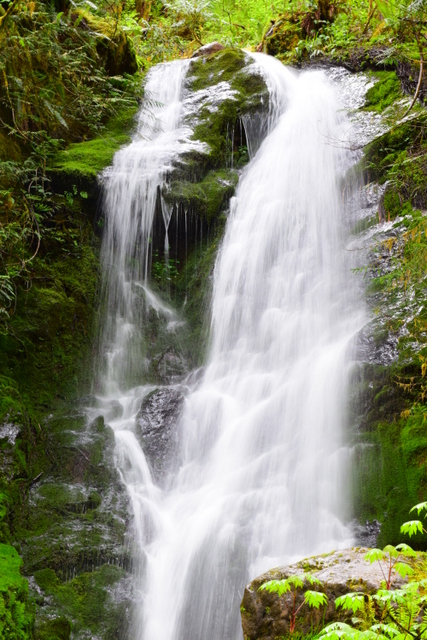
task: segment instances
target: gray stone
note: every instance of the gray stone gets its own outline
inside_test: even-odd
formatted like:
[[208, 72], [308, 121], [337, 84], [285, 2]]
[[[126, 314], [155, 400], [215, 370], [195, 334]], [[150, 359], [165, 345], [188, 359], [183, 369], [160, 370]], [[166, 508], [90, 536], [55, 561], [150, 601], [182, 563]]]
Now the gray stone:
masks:
[[184, 398], [184, 387], [163, 387], [157, 389], [144, 399], [136, 420], [136, 432], [155, 479], [158, 480], [164, 476], [171, 461], [175, 456], [178, 441], [177, 434], [177, 425]]
[[[259, 587], [267, 581], [284, 579], [292, 575], [307, 573], [313, 575], [322, 582], [322, 587], [306, 584], [304, 588], [322, 591], [328, 596], [328, 604], [317, 609], [303, 605], [297, 620], [296, 631], [305, 634], [319, 627], [334, 621], [349, 621], [352, 614], [335, 608], [335, 598], [351, 591], [360, 591], [366, 593], [373, 593], [380, 587], [384, 577], [379, 562], [371, 564], [364, 559], [368, 548], [351, 548], [305, 559], [295, 564], [270, 570], [252, 581], [245, 589], [241, 607], [242, 625], [245, 640], [274, 640], [279, 637], [288, 636], [291, 607], [291, 593], [280, 597], [276, 594], [265, 591], [259, 591]], [[392, 582], [392, 587], [400, 586], [403, 581], [397, 575]], [[303, 601], [303, 591], [297, 595], [297, 608]]]
[[192, 58], [193, 58], [210, 55], [217, 52], [222, 50], [225, 49], [225, 46], [218, 42], [214, 42], [205, 45], [199, 48], [192, 56]]

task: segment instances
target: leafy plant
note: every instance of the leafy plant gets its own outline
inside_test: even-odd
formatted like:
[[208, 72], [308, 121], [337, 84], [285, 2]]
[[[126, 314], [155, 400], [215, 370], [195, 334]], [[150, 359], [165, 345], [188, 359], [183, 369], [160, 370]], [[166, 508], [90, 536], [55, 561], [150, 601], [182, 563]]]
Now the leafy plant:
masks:
[[[427, 531], [424, 527], [423, 523], [419, 520], [413, 520], [403, 523], [401, 526], [401, 533], [407, 534], [410, 537], [417, 533], [427, 533]], [[411, 508], [410, 512], [417, 511], [418, 515], [423, 511], [427, 511], [427, 502], [423, 502], [418, 504]]]
[[399, 561], [403, 557], [416, 557], [415, 551], [405, 543], [401, 543], [396, 546], [388, 545], [382, 549], [372, 549], [365, 555], [365, 559], [371, 563], [378, 562], [387, 587], [385, 588], [390, 589], [391, 584], [393, 577], [396, 573], [402, 577], [405, 577], [414, 571], [406, 562]]
[[171, 283], [175, 281], [178, 275], [178, 267], [179, 261], [173, 259], [167, 258], [160, 259], [158, 251], [154, 251], [154, 259], [152, 266], [152, 276], [159, 286], [165, 288]]
[[[403, 543], [394, 547], [388, 544], [383, 550], [373, 549], [366, 554], [365, 559], [372, 563], [379, 562], [384, 578], [384, 588], [380, 588], [374, 595], [362, 592], [349, 593], [336, 599], [335, 606], [352, 614], [351, 623], [336, 622], [326, 626], [318, 636], [319, 640], [338, 640], [344, 637], [353, 640], [389, 639], [404, 640], [413, 638], [420, 640], [427, 637], [427, 579], [411, 581], [397, 589], [391, 589], [392, 574], [397, 572], [402, 578], [412, 574], [413, 570], [407, 563], [399, 561], [401, 557], [412, 558], [416, 556], [415, 552], [407, 545]], [[410, 521], [402, 524], [401, 531], [411, 536], [418, 532], [425, 531], [421, 521]], [[411, 508], [419, 513], [427, 509], [427, 502], [423, 502]]]
[[[293, 575], [285, 579], [277, 580], [271, 580], [264, 583], [258, 590], [260, 591], [265, 590], [272, 593], [277, 593], [280, 597], [289, 592], [291, 596], [291, 609], [289, 630], [291, 634], [295, 632], [296, 620], [298, 614], [304, 605], [311, 607], [318, 608], [327, 603], [327, 597], [325, 593], [313, 590], [304, 590], [304, 586], [307, 582], [311, 585], [315, 585], [322, 586], [321, 581], [309, 573]], [[297, 607], [297, 597], [303, 590], [303, 595], [303, 600]]]

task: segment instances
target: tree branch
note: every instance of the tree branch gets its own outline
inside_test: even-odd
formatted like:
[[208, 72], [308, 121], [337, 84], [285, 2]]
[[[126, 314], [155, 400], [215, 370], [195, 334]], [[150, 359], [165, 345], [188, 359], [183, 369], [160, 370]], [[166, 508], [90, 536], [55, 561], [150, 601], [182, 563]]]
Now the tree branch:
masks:
[[12, 1], [9, 5], [5, 13], [0, 18], [0, 29], [3, 27], [6, 21], [9, 16], [13, 11], [18, 4], [20, 0], [12, 0]]

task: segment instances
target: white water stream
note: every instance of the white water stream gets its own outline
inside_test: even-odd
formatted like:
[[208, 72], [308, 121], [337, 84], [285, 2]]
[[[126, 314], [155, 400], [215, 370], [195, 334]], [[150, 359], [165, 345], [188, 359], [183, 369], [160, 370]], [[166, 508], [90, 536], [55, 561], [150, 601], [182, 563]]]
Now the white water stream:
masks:
[[[134, 640], [236, 640], [242, 637], [239, 607], [245, 584], [261, 572], [294, 559], [350, 544], [352, 532], [345, 526], [348, 454], [343, 438], [345, 423], [346, 380], [349, 344], [363, 322], [363, 313], [351, 283], [352, 277], [345, 248], [341, 181], [347, 153], [331, 142], [344, 139], [348, 126], [336, 89], [322, 71], [293, 73], [276, 60], [259, 54], [254, 57], [266, 76], [270, 93], [269, 134], [242, 175], [231, 209], [224, 239], [215, 268], [210, 353], [203, 379], [188, 395], [179, 425], [179, 464], [165, 486], [156, 486], [134, 431], [135, 416], [150, 387], [132, 387], [136, 377], [143, 381], [144, 363], [138, 362], [138, 324], [144, 320], [140, 295], [161, 314], [174, 314], [146, 288], [148, 240], [155, 209], [156, 195], [177, 152], [196, 145], [180, 121], [182, 85], [189, 62], [177, 62], [156, 67], [150, 73], [147, 89], [159, 103], [152, 108], [161, 125], [154, 130], [142, 122], [132, 144], [118, 153], [105, 182], [107, 225], [103, 248], [108, 311], [103, 337], [108, 363], [101, 379], [105, 401], [120, 401], [124, 415], [109, 421], [116, 434], [117, 464], [131, 496], [134, 519], [135, 552], [140, 558], [140, 599]], [[163, 205], [165, 224], [169, 214]]]

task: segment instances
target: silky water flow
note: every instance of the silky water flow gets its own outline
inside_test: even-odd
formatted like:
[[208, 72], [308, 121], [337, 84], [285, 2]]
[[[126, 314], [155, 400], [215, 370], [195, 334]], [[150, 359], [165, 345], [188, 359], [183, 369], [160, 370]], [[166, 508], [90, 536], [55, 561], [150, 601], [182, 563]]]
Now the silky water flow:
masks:
[[[158, 196], [177, 155], [193, 148], [203, 152], [203, 144], [191, 140], [191, 130], [182, 124], [184, 81], [190, 62], [181, 60], [152, 68], [146, 86], [152, 117], [142, 109], [137, 134], [130, 145], [117, 153], [104, 179], [106, 226], [103, 243], [105, 318], [101, 344], [107, 360], [99, 379], [101, 406], [121, 406], [121, 418], [104, 413], [115, 432], [117, 467], [128, 490], [133, 511], [132, 535], [137, 568], [138, 601], [134, 629], [135, 640], [235, 640], [242, 638], [239, 607], [245, 584], [259, 573], [280, 564], [351, 543], [351, 531], [345, 524], [349, 454], [344, 442], [346, 382], [351, 341], [364, 321], [353, 283], [345, 241], [342, 189], [344, 172], [350, 160], [341, 143], [349, 126], [333, 83], [320, 70], [297, 74], [262, 54], [252, 54], [266, 80], [270, 96], [269, 112], [265, 114], [265, 137], [260, 146], [249, 140], [256, 152], [242, 174], [230, 211], [214, 274], [210, 351], [202, 379], [189, 391], [179, 422], [176, 464], [166, 484], [156, 484], [135, 433], [135, 418], [142, 399], [152, 388], [143, 384], [146, 364], [139, 355], [139, 328], [144, 321], [144, 305], [150, 305], [172, 321], [176, 313], [150, 291], [148, 283], [149, 239]], [[172, 212], [160, 202], [166, 229]]]

